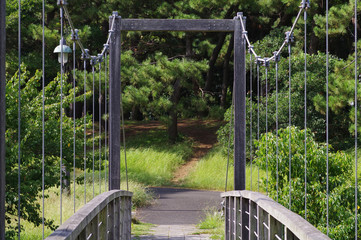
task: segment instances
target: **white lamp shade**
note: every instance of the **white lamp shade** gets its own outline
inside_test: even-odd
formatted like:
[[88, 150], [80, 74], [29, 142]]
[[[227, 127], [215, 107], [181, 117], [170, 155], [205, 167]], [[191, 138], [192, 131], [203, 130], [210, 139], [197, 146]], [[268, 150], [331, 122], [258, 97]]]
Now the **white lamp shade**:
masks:
[[66, 44], [65, 40], [63, 41], [62, 50], [61, 49], [61, 39], [60, 41], [60, 45], [59, 45], [54, 49], [54, 53], [58, 53], [58, 60], [60, 64], [61, 62], [61, 52], [63, 52], [63, 64], [67, 63], [68, 61], [68, 54], [72, 52], [71, 48], [68, 46]]

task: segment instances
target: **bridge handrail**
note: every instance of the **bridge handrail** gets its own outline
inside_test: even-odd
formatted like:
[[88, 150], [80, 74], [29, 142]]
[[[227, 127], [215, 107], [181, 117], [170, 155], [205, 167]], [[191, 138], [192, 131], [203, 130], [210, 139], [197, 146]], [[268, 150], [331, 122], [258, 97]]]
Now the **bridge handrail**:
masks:
[[62, 240], [85, 239], [98, 239], [98, 235], [103, 235], [114, 236], [109, 238], [104, 236], [100, 239], [131, 239], [131, 198], [134, 193], [121, 190], [112, 190], [97, 196], [85, 205], [49, 236], [46, 240]]
[[[232, 191], [220, 194], [225, 199], [226, 225], [226, 239], [233, 239], [234, 235], [236, 235], [236, 240], [239, 237], [248, 239], [250, 232], [253, 237], [249, 238], [252, 239], [275, 239], [289, 239], [312, 240], [330, 240], [330, 238], [321, 232], [298, 214], [294, 213], [270, 198], [260, 193], [245, 190], [243, 191]], [[235, 214], [239, 211], [240, 214]], [[259, 220], [263, 223], [261, 225]]]

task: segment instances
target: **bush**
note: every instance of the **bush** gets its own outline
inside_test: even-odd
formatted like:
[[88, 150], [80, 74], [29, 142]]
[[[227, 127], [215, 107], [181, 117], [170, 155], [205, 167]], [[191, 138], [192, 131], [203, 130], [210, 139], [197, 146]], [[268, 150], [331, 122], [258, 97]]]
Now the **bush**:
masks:
[[[289, 191], [290, 187], [289, 172], [289, 135], [291, 131], [291, 149], [292, 157], [291, 161], [292, 165], [291, 170], [291, 210], [296, 213], [305, 216], [305, 161], [304, 157], [305, 151], [304, 142], [305, 130], [301, 130], [295, 127], [280, 129], [278, 132], [278, 162], [276, 153], [277, 145], [276, 139], [277, 135], [272, 133], [262, 134], [260, 141], [255, 141], [255, 145], [260, 148], [256, 152], [255, 162], [264, 170], [268, 170], [269, 175], [268, 180], [268, 191], [270, 198], [277, 199], [277, 180], [278, 182], [278, 199], [280, 204], [289, 207]], [[341, 151], [335, 152], [330, 151], [329, 156], [329, 214], [330, 236], [333, 239], [354, 239], [354, 227], [352, 223], [354, 220], [354, 203], [355, 199], [354, 194], [354, 183], [350, 180], [353, 172], [353, 165], [350, 156]], [[307, 220], [321, 230], [325, 232], [327, 223], [326, 212], [327, 207], [326, 202], [327, 195], [326, 182], [326, 143], [317, 143], [314, 139], [314, 134], [307, 130]], [[265, 177], [262, 182], [264, 189], [267, 184]], [[277, 175], [277, 162], [278, 164], [278, 178]], [[357, 234], [361, 236], [361, 231]]]

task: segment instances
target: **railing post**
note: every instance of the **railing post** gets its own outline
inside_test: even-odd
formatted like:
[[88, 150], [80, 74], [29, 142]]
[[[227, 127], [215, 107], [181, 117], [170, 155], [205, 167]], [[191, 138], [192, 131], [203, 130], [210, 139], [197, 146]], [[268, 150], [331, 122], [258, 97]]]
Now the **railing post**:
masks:
[[235, 22], [234, 37], [234, 107], [235, 111], [234, 120], [234, 190], [245, 190], [246, 172], [246, 70], [245, 66], [246, 60], [244, 36], [242, 31], [241, 22], [239, 21], [243, 21], [243, 14], [238, 12], [237, 17], [234, 18]]
[[120, 103], [121, 99], [121, 40], [121, 34], [120, 29], [121, 19], [115, 11], [112, 17], [110, 17], [110, 30], [113, 22], [113, 17], [115, 17], [113, 32], [110, 39], [110, 44], [109, 48], [110, 52], [109, 57], [109, 71], [110, 75], [109, 82], [110, 80], [109, 86], [110, 108], [109, 115], [110, 113], [109, 124], [109, 137], [110, 141], [109, 148], [109, 190], [115, 190], [120, 189], [120, 133], [121, 125], [120, 123], [121, 115], [120, 111], [121, 107]]
[[5, 132], [6, 128], [5, 107], [5, 89], [6, 85], [5, 70], [6, 46], [6, 0], [1, 0], [0, 3], [0, 240], [5, 240], [5, 172], [5, 166], [6, 168], [5, 159]]

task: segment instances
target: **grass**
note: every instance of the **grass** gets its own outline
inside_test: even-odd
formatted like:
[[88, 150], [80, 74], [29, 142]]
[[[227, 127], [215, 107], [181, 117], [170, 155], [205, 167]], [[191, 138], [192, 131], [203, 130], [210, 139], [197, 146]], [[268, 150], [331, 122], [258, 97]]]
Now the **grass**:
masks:
[[138, 237], [142, 235], [146, 235], [149, 234], [150, 230], [154, 225], [149, 223], [137, 222], [133, 222], [132, 225], [132, 235], [136, 237]]
[[224, 217], [221, 215], [222, 214], [214, 209], [211, 209], [206, 211], [206, 218], [200, 223], [196, 226], [200, 229], [200, 234], [209, 234], [211, 235], [211, 239], [223, 240], [224, 238], [224, 234], [225, 222]]
[[[49, 196], [45, 200], [45, 209], [44, 214], [46, 219], [53, 220], [55, 225], [60, 225], [60, 191], [58, 187], [53, 187], [45, 193]], [[135, 207], [143, 206], [150, 203], [153, 200], [152, 195], [147, 192], [145, 185], [139, 183], [133, 182], [129, 182], [129, 190], [133, 192], [133, 203]], [[24, 230], [21, 235], [21, 240], [25, 240], [42, 239], [42, 226], [35, 226], [31, 223], [26, 221], [22, 221], [23, 227], [24, 225]], [[74, 211], [73, 193], [69, 194], [71, 195], [63, 194], [62, 201], [62, 222], [64, 223], [69, 217], [73, 215]], [[75, 209], [76, 211], [80, 209], [84, 204], [84, 184], [76, 184], [76, 193], [75, 198], [76, 202]], [[89, 181], [92, 177], [89, 173], [88, 180], [86, 186], [86, 197], [88, 203], [93, 197], [93, 184]], [[98, 179], [98, 174], [96, 172], [95, 177], [94, 190], [95, 190], [94, 195], [97, 196], [100, 190]], [[46, 227], [44, 231], [45, 238], [53, 232], [51, 229]], [[121, 187], [122, 189], [126, 189], [126, 183], [124, 182]], [[102, 186], [102, 192], [106, 192], [104, 191], [105, 185], [103, 181], [104, 186]], [[42, 201], [40, 198], [39, 201], [40, 206], [42, 205]], [[71, 184], [71, 191], [73, 191], [73, 184]]]
[[[168, 143], [167, 135], [165, 131], [149, 131], [147, 133], [134, 137], [128, 141], [127, 152], [128, 175], [130, 180], [153, 186], [160, 186], [171, 185], [170, 181], [172, 180], [174, 171], [189, 158], [192, 153], [192, 143], [189, 141], [182, 141], [172, 145]], [[122, 169], [124, 169], [124, 153], [122, 153]]]
[[[224, 191], [225, 187], [227, 163], [227, 156], [225, 156], [220, 146], [216, 146], [203, 158], [198, 162], [194, 170], [186, 177], [184, 185], [186, 187], [201, 189], [214, 190]], [[233, 185], [234, 179], [233, 174], [234, 168], [232, 162], [229, 167], [228, 174], [228, 179], [227, 190], [233, 190]], [[258, 190], [258, 170], [254, 165], [252, 168], [252, 190]], [[246, 189], [250, 190], [251, 188], [250, 182], [251, 170], [250, 165], [247, 165], [246, 170], [247, 181], [246, 182]], [[260, 170], [260, 179], [264, 178], [266, 173], [262, 170]]]

